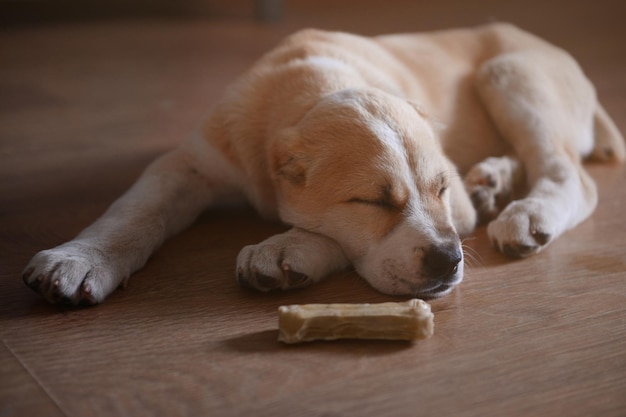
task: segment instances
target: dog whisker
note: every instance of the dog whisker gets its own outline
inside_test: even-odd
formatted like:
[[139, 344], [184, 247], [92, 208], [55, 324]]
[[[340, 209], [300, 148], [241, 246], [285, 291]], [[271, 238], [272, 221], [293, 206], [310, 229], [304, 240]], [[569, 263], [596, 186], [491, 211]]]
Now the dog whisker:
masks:
[[462, 240], [462, 248], [464, 255], [465, 263], [468, 268], [479, 267], [483, 266], [482, 256], [473, 248], [471, 246], [464, 244], [468, 240], [473, 240], [477, 238], [473, 237], [471, 238], [466, 238]]

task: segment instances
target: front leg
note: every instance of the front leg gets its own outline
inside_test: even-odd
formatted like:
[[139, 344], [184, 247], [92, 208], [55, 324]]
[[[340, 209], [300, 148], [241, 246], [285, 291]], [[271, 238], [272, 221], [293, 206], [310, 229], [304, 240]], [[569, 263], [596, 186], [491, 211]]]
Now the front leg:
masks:
[[71, 241], [49, 250], [45, 250], [36, 254], [25, 269], [23, 275], [25, 283], [50, 301], [77, 304], [93, 304], [101, 302], [134, 272], [143, 266], [151, 254], [169, 237], [191, 224], [201, 211], [219, 197], [223, 190], [199, 171], [190, 152], [181, 147], [163, 156], [150, 165], [131, 189], [112, 205], [105, 214]]
[[283, 290], [307, 286], [318, 282], [326, 276], [336, 271], [347, 268], [350, 264], [337, 243], [328, 237], [294, 227], [287, 232], [273, 236], [258, 244], [244, 247], [239, 254], [237, 260], [237, 279], [240, 285], [263, 291], [278, 289]]

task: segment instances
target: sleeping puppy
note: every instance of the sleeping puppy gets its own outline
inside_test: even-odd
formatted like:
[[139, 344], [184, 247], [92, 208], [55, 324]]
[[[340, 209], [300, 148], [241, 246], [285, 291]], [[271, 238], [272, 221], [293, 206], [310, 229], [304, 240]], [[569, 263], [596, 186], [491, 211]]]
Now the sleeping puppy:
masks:
[[604, 161], [623, 161], [626, 154], [622, 136], [596, 99], [594, 88], [568, 53], [508, 24], [493, 24], [472, 29], [367, 38], [347, 34], [308, 30], [292, 35], [259, 61], [225, 93], [199, 131], [175, 149], [150, 165], [132, 188], [109, 208], [103, 216], [68, 243], [36, 254], [23, 273], [24, 282], [51, 302], [98, 304], [143, 265], [164, 240], [189, 226], [203, 210], [215, 205], [251, 203], [262, 216], [294, 226], [288, 231], [242, 249], [237, 259], [236, 276], [241, 285], [264, 291], [302, 287], [316, 282], [335, 271], [352, 266], [375, 290], [394, 295], [440, 297], [451, 291], [464, 277], [461, 238], [471, 232], [478, 222], [488, 222], [488, 235], [495, 248], [513, 257], [523, 257], [539, 252], [557, 237], [589, 216], [598, 202], [595, 185], [580, 163], [587, 156]]

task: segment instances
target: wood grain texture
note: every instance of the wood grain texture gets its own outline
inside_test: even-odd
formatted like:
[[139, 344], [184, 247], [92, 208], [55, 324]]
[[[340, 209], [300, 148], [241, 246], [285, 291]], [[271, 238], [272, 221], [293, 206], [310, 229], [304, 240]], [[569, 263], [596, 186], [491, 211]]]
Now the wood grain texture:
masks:
[[431, 302], [435, 317], [435, 335], [417, 344], [345, 341], [287, 346], [277, 343], [277, 307], [282, 304], [389, 301], [350, 272], [341, 273], [308, 290], [261, 295], [240, 289], [234, 281], [234, 260], [241, 246], [259, 241], [285, 227], [260, 221], [251, 211], [205, 213], [194, 227], [165, 244], [124, 289], [117, 292], [99, 307], [77, 309], [49, 306], [21, 282], [20, 271], [36, 251], [62, 243], [92, 221], [132, 182], [150, 160], [176, 144], [193, 129], [227, 83], [288, 32], [307, 25], [370, 34], [476, 24], [495, 19], [515, 22], [570, 50], [582, 64], [619, 127], [626, 133], [626, 67], [624, 15], [620, 1], [459, 1], [423, 2], [401, 1], [288, 1], [285, 22], [273, 27], [246, 20], [131, 20], [12, 29], [0, 32], [0, 364], [0, 416], [243, 416], [589, 416], [618, 417], [626, 415], [626, 171], [625, 167], [593, 165], [588, 168], [600, 186], [600, 204], [592, 217], [535, 257], [512, 262], [490, 248], [483, 228], [465, 242], [469, 265], [464, 283], [449, 296]]

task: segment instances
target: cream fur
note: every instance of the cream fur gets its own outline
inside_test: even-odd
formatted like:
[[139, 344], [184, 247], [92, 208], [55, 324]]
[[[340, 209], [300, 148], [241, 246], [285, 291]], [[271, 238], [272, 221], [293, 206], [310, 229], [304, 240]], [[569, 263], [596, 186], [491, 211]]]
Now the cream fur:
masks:
[[176, 149], [153, 163], [134, 186], [99, 219], [69, 243], [36, 254], [24, 271], [25, 282], [52, 302], [98, 303], [141, 266], [164, 240], [191, 224], [200, 212], [213, 205], [249, 202], [265, 217], [280, 219], [294, 229], [243, 249], [237, 260], [237, 277], [240, 284], [262, 290], [295, 288], [311, 284], [337, 270], [353, 266], [374, 288], [389, 294], [434, 297], [449, 293], [463, 278], [463, 257], [460, 238], [473, 230], [478, 219], [488, 223], [488, 235], [497, 249], [516, 257], [532, 255], [591, 214], [597, 202], [595, 186], [580, 164], [586, 156], [608, 161], [624, 161], [625, 154], [623, 138], [596, 98], [594, 89], [572, 57], [562, 50], [509, 24], [493, 24], [476, 28], [367, 38], [348, 34], [308, 30], [292, 35], [262, 58], [227, 91], [198, 132]]

